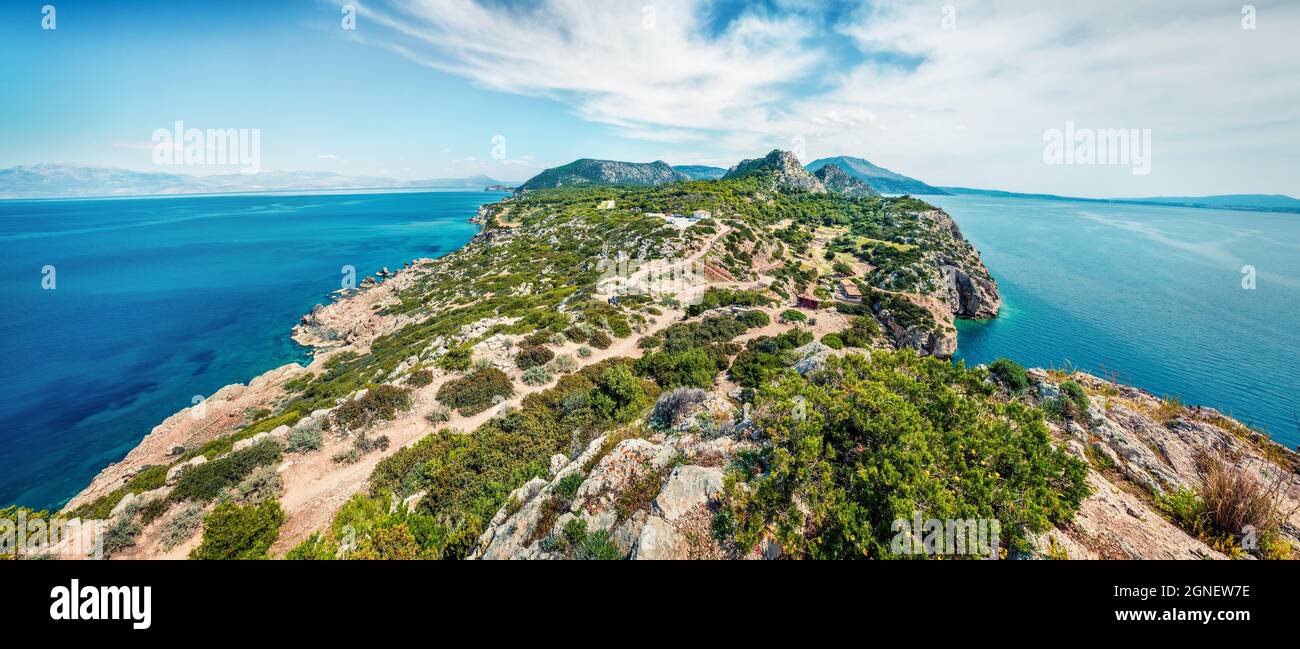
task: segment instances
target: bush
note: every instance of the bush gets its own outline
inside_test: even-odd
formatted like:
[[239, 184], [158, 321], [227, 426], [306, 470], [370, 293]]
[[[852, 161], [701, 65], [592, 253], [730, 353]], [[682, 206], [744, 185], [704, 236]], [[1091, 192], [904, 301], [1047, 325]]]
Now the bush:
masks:
[[283, 482], [275, 466], [263, 466], [255, 469], [235, 486], [228, 489], [219, 496], [219, 502], [235, 502], [241, 504], [258, 503], [277, 496], [282, 486]]
[[807, 316], [803, 312], [796, 309], [785, 309], [780, 315], [780, 321], [783, 323], [797, 323], [807, 321]]
[[148, 525], [158, 518], [168, 510], [169, 506], [169, 501], [165, 498], [153, 498], [140, 507], [141, 525]]
[[293, 453], [304, 453], [320, 449], [323, 444], [323, 434], [318, 426], [303, 426], [292, 429], [286, 438], [286, 451]]
[[406, 378], [405, 384], [412, 388], [420, 388], [431, 384], [434, 380], [433, 371], [426, 369], [413, 372]]
[[512, 396], [514, 392], [512, 383], [505, 373], [494, 367], [477, 371], [467, 376], [449, 380], [441, 386], [436, 397], [438, 401], [449, 407], [457, 410], [463, 416], [470, 416], [485, 411], [495, 403], [498, 397], [503, 399]]
[[579, 357], [586, 358], [590, 357], [593, 353], [592, 349], [586, 346], [582, 346], [577, 349], [577, 353]]
[[124, 549], [135, 545], [136, 540], [141, 532], [141, 526], [133, 520], [132, 516], [122, 515], [105, 530], [103, 537], [103, 550], [105, 558], [111, 556]]
[[376, 423], [394, 419], [398, 413], [408, 410], [411, 406], [411, 389], [384, 384], [371, 387], [362, 397], [347, 401], [335, 408], [332, 414], [332, 420], [339, 431], [366, 430]]
[[273, 441], [267, 441], [255, 446], [234, 452], [225, 457], [192, 467], [183, 471], [176, 485], [169, 496], [170, 500], [177, 502], [187, 500], [206, 502], [216, 497], [227, 487], [235, 485], [257, 467], [273, 464], [280, 460], [281, 452], [279, 444]]
[[671, 428], [688, 415], [693, 408], [704, 401], [708, 393], [701, 389], [685, 387], [681, 387], [662, 393], [657, 401], [652, 414], [652, 419], [660, 428]]
[[425, 416], [425, 420], [431, 425], [436, 426], [448, 422], [450, 419], [451, 414], [449, 409], [442, 407], [438, 407], [428, 412]]
[[555, 355], [551, 350], [545, 347], [537, 346], [527, 346], [521, 347], [515, 358], [515, 364], [522, 370], [526, 370], [543, 365], [551, 361]]
[[257, 504], [240, 506], [232, 503], [221, 503], [205, 518], [202, 543], [190, 553], [189, 558], [199, 560], [221, 560], [230, 559], [243, 560], [268, 558], [268, 551], [279, 535], [279, 529], [285, 517], [278, 501], [273, 499]]
[[1206, 519], [1218, 531], [1238, 537], [1245, 533], [1247, 527], [1253, 528], [1259, 534], [1274, 533], [1286, 517], [1279, 513], [1277, 490], [1270, 488], [1251, 472], [1219, 460], [1202, 459], [1203, 473], [1200, 493]]
[[838, 333], [845, 346], [864, 348], [871, 348], [873, 340], [882, 333], [879, 326], [875, 319], [868, 316], [856, 316], [850, 322], [850, 328]]
[[534, 366], [525, 371], [521, 377], [523, 382], [528, 385], [533, 386], [544, 385], [552, 381], [552, 375], [543, 367]]
[[1030, 387], [1030, 380], [1026, 370], [1022, 365], [1010, 359], [1004, 358], [998, 358], [989, 364], [988, 368], [991, 374], [1012, 393], [1018, 393]]
[[566, 501], [571, 501], [574, 496], [581, 485], [585, 480], [585, 476], [580, 472], [574, 471], [559, 481], [552, 492]]
[[1045, 411], [1050, 415], [1056, 418], [1068, 421], [1076, 421], [1086, 425], [1091, 419], [1089, 412], [1090, 400], [1083, 388], [1075, 381], [1064, 381], [1059, 385], [1060, 395], [1057, 399], [1044, 404]]
[[564, 374], [572, 373], [577, 367], [577, 361], [571, 356], [566, 354], [557, 356], [552, 362], [552, 366], [557, 373]]
[[169, 550], [189, 539], [199, 529], [203, 519], [203, 507], [192, 503], [184, 508], [163, 525], [160, 532], [161, 543], [164, 550]]
[[660, 351], [644, 356], [636, 361], [635, 366], [638, 374], [652, 378], [663, 388], [673, 388], [683, 386], [702, 388], [712, 388], [719, 371], [727, 367], [726, 351], [714, 344], [704, 348], [700, 348], [674, 353]]
[[840, 350], [844, 348], [844, 343], [839, 334], [835, 333], [828, 333], [822, 337], [821, 342], [833, 350]]
[[735, 318], [748, 328], [757, 328], [767, 326], [770, 322], [770, 317], [766, 312], [755, 309], [739, 313]]
[[588, 338], [588, 342], [591, 347], [603, 350], [608, 348], [612, 343], [610, 336], [601, 331], [594, 331]]
[[807, 379], [787, 369], [760, 387], [753, 419], [769, 440], [759, 452], [746, 455], [727, 475], [722, 508], [714, 519], [718, 539], [748, 551], [769, 533], [788, 556], [817, 558], [897, 558], [895, 520], [911, 520], [919, 511], [924, 519], [992, 519], [1000, 522], [1001, 533], [1012, 550], [1028, 550], [1030, 535], [1070, 521], [1086, 493], [1087, 465], [1054, 445], [1039, 410], [1017, 402], [999, 403], [983, 373], [904, 350], [896, 352], [875, 351], [869, 359], [858, 355], [829, 358], [824, 369]]

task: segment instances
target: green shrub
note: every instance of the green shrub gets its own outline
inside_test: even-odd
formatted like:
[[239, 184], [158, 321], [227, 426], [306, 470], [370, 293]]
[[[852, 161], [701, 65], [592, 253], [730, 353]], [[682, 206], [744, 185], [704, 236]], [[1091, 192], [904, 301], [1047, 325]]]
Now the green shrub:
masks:
[[291, 430], [286, 439], [286, 451], [293, 453], [304, 453], [320, 449], [323, 444], [323, 434], [319, 427], [311, 426], [309, 427], [297, 427]]
[[1008, 358], [998, 358], [988, 365], [988, 369], [1010, 392], [1015, 393], [1023, 391], [1030, 386], [1030, 380], [1026, 369], [1018, 363]]
[[592, 356], [593, 352], [589, 347], [585, 346], [581, 346], [576, 350], [579, 357], [586, 358]]
[[450, 410], [444, 407], [437, 407], [425, 414], [425, 420], [430, 424], [434, 426], [440, 425], [449, 421], [451, 415]]
[[770, 322], [770, 316], [764, 311], [754, 309], [739, 313], [736, 317], [740, 322], [748, 328], [757, 328], [767, 326]]
[[148, 525], [158, 518], [168, 510], [169, 506], [169, 501], [165, 498], [153, 498], [142, 505], [140, 509], [141, 525]]
[[551, 374], [543, 367], [534, 366], [525, 371], [522, 375], [521, 380], [526, 384], [532, 386], [544, 385], [551, 382], [552, 378]]
[[867, 316], [856, 316], [850, 322], [850, 328], [838, 333], [845, 346], [864, 348], [870, 348], [874, 339], [882, 333], [878, 324], [873, 318]]
[[277, 539], [285, 516], [278, 501], [271, 499], [258, 504], [240, 505], [229, 503], [220, 504], [205, 518], [202, 542], [190, 553], [189, 558], [199, 560], [221, 560], [232, 559], [243, 560], [268, 558], [268, 551]]
[[432, 370], [425, 369], [412, 372], [406, 379], [405, 384], [412, 388], [419, 388], [424, 387], [432, 383], [434, 378]]
[[828, 333], [822, 337], [821, 342], [831, 349], [840, 350], [845, 346], [843, 341], [838, 333]]
[[780, 321], [783, 323], [798, 323], [807, 321], [807, 316], [803, 312], [796, 309], [785, 309], [780, 315]]
[[201, 525], [203, 520], [203, 507], [196, 504], [190, 504], [180, 511], [162, 526], [160, 532], [161, 544], [164, 550], [169, 550], [191, 538]]
[[592, 348], [593, 347], [603, 350], [608, 348], [612, 343], [610, 336], [601, 331], [594, 331], [588, 338], [588, 342]]
[[515, 358], [515, 363], [521, 370], [525, 370], [543, 365], [551, 361], [555, 356], [554, 352], [548, 348], [539, 346], [527, 346], [521, 347]]
[[130, 516], [123, 515], [118, 518], [103, 532], [103, 552], [105, 557], [111, 556], [129, 547], [134, 546], [141, 531], [141, 526]]
[[918, 511], [926, 519], [991, 519], [999, 521], [1002, 535], [1012, 550], [1028, 550], [1030, 535], [1069, 521], [1088, 492], [1085, 481], [1088, 466], [1053, 444], [1040, 411], [1017, 402], [1000, 403], [980, 372], [904, 350], [897, 352], [876, 351], [870, 359], [857, 355], [829, 359], [825, 368], [809, 380], [787, 369], [760, 387], [754, 412], [757, 427], [769, 436], [764, 448], [727, 473], [723, 508], [714, 519], [719, 541], [733, 542], [744, 551], [752, 550], [769, 530], [786, 555], [816, 558], [885, 558], [898, 556], [890, 544], [896, 536], [894, 521], [911, 520]]
[[578, 489], [585, 480], [585, 476], [580, 472], [576, 471], [567, 475], [557, 483], [553, 493], [560, 497], [566, 501], [570, 501], [575, 496]]
[[577, 361], [571, 356], [566, 354], [557, 356], [552, 362], [552, 366], [557, 373], [562, 374], [572, 373], [577, 367]]
[[267, 441], [255, 446], [234, 452], [225, 457], [192, 467], [184, 470], [168, 498], [175, 502], [187, 500], [206, 502], [216, 497], [226, 488], [237, 484], [255, 468], [275, 463], [280, 460], [281, 452], [279, 444], [273, 441]]
[[513, 384], [505, 373], [494, 367], [477, 371], [469, 375], [449, 380], [440, 387], [436, 397], [438, 401], [449, 407], [457, 410], [463, 416], [471, 416], [484, 411], [497, 402], [497, 398], [506, 399], [514, 394]]
[[333, 410], [331, 417], [334, 425], [339, 431], [367, 430], [376, 423], [394, 419], [398, 413], [408, 410], [411, 406], [411, 389], [383, 384], [370, 387], [363, 396], [346, 401]]

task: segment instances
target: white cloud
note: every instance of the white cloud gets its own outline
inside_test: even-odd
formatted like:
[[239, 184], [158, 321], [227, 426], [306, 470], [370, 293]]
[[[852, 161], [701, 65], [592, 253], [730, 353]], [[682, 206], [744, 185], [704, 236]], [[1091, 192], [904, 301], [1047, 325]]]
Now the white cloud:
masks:
[[[1300, 77], [1292, 71], [1300, 57], [1300, 2], [1259, 0], [1257, 30], [1242, 30], [1239, 5], [1211, 0], [1187, 0], [1164, 3], [1099, 0], [1084, 5], [1021, 0], [956, 3], [956, 29], [942, 29], [942, 4], [882, 0], [851, 13], [831, 29], [810, 12], [820, 4], [790, 1], [742, 14], [716, 37], [705, 37], [699, 2], [656, 0], [654, 29], [643, 27], [642, 1], [543, 0], [526, 7], [447, 0], [398, 0], [361, 8], [366, 20], [387, 29], [383, 38], [370, 39], [410, 59], [503, 92], [549, 97], [569, 105], [584, 119], [611, 127], [623, 137], [709, 151], [694, 161], [747, 158], [803, 135], [810, 158], [835, 154], [860, 155], [931, 182], [1090, 195], [1136, 195], [1281, 191], [1298, 194]], [[1115, 167], [1053, 167], [1042, 164], [1043, 130], [1062, 127], [1068, 119], [1083, 127], [1152, 129], [1154, 146], [1152, 175], [1139, 177]], [[846, 40], [860, 50], [831, 49], [830, 42]], [[888, 63], [900, 57], [920, 62], [914, 67]], [[574, 157], [598, 153], [574, 149]]]

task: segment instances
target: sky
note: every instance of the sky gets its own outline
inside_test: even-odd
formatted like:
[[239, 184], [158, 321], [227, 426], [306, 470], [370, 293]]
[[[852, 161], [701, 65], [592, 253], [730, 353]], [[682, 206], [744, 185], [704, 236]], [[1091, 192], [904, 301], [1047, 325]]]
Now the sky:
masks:
[[[1028, 0], [924, 2], [800, 0], [383, 0], [251, 2], [9, 0], [0, 7], [0, 167], [58, 162], [204, 175], [236, 171], [223, 165], [157, 165], [151, 134], [182, 120], [186, 128], [258, 129], [263, 170], [315, 170], [410, 179], [486, 175], [511, 182], [580, 157], [726, 166], [777, 148], [794, 150], [805, 162], [836, 155], [856, 156], [933, 184], [1102, 197], [1300, 192], [1300, 2], [1183, 0], [1165, 2]], [[1087, 155], [1050, 157], [1048, 141], [1065, 131], [1082, 138], [1122, 129], [1134, 133], [1132, 156], [1090, 165]]]

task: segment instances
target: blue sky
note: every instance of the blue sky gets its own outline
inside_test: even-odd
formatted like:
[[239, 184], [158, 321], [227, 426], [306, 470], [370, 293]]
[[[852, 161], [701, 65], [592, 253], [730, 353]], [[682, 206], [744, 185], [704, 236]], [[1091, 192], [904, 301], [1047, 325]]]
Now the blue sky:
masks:
[[[410, 179], [485, 174], [511, 181], [579, 157], [726, 165], [777, 147], [797, 149], [805, 159], [852, 154], [933, 183], [1089, 196], [1196, 195], [1218, 193], [1300, 193], [1300, 77], [1292, 69], [1300, 58], [1300, 2], [1255, 2], [1254, 29], [1243, 29], [1242, 5], [1212, 0], [1137, 3], [1103, 0], [1089, 5], [1019, 0], [980, 2], [894, 2], [581, 0], [359, 0], [355, 31], [341, 28], [341, 2], [98, 2], [13, 0], [0, 7], [0, 82], [6, 89], [0, 108], [0, 166], [62, 161], [164, 172], [150, 160], [151, 133], [182, 119], [188, 128], [260, 128], [263, 169], [332, 171]], [[1134, 175], [1128, 166], [1053, 166], [1043, 163], [1043, 134], [1068, 122], [1094, 129], [1148, 129], [1152, 132], [1151, 174]], [[55, 5], [57, 29], [41, 30], [41, 5]], [[505, 157], [493, 159], [493, 136], [505, 137]], [[232, 172], [222, 168], [185, 168], [190, 173]]]

